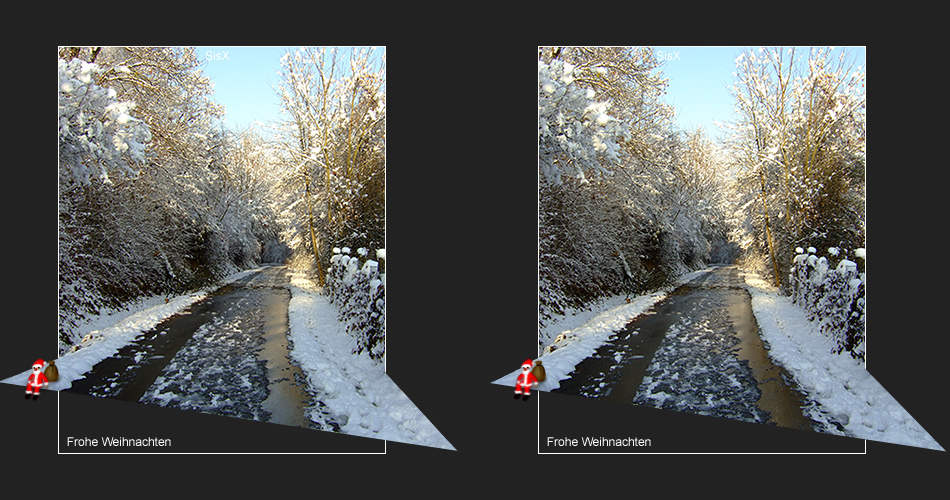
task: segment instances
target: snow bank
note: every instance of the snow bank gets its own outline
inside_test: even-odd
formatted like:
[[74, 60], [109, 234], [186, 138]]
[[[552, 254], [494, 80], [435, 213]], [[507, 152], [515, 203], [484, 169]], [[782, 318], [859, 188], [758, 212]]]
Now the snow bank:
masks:
[[[114, 355], [120, 349], [130, 343], [143, 332], [150, 330], [163, 321], [206, 297], [218, 284], [190, 294], [167, 298], [163, 296], [153, 296], [134, 303], [123, 309], [106, 312], [77, 327], [76, 331], [84, 340], [70, 351], [55, 360], [60, 377], [58, 381], [50, 384], [48, 389], [55, 390], [70, 389], [72, 381], [81, 378], [99, 362]], [[28, 369], [22, 373], [0, 381], [7, 384], [25, 385], [30, 370]], [[235, 273], [224, 278], [222, 284], [228, 284], [260, 270], [259, 268]]]
[[[944, 450], [897, 402], [866, 370], [860, 362], [849, 355], [833, 353], [834, 340], [822, 334], [818, 325], [808, 320], [805, 311], [755, 274], [742, 273], [752, 300], [753, 311], [773, 361], [782, 365], [814, 403], [805, 409], [809, 418], [826, 425], [823, 431], [876, 441], [940, 450]], [[560, 328], [560, 340], [554, 343], [561, 346], [536, 358], [544, 365], [547, 378], [535, 390], [544, 391], [556, 389], [580, 361], [588, 357], [631, 319], [644, 312], [667, 295], [664, 291], [626, 301], [623, 297], [615, 297], [588, 311], [566, 316], [541, 335], [549, 335]], [[516, 369], [492, 383], [514, 388], [522, 359], [514, 359]], [[685, 283], [710, 270], [706, 269], [680, 277], [679, 283]]]
[[455, 450], [451, 445], [385, 373], [382, 365], [372, 359], [367, 352], [353, 353], [356, 340], [346, 332], [346, 327], [337, 320], [338, 311], [309, 279], [298, 273], [292, 273], [291, 278], [292, 297], [289, 306], [290, 334], [293, 345], [291, 355], [307, 375], [310, 388], [320, 393], [320, 399], [331, 413], [339, 418], [343, 433], [412, 444]]
[[[321, 293], [321, 289], [298, 272], [291, 275], [290, 334], [293, 345], [291, 354], [307, 375], [311, 388], [320, 392], [322, 401], [340, 422], [342, 432], [361, 436], [453, 450], [452, 446], [384, 372], [384, 367], [366, 354], [353, 354], [354, 339], [337, 319], [337, 310]], [[102, 316], [82, 327], [90, 338], [78, 349], [60, 357], [56, 362], [60, 377], [58, 381], [50, 383], [48, 390], [70, 389], [72, 381], [81, 378], [97, 363], [111, 356], [141, 334], [208, 295], [211, 288], [191, 294], [172, 298], [166, 302], [164, 297], [153, 297], [125, 310]], [[25, 371], [0, 382], [24, 386], [31, 371], [28, 366]], [[224, 285], [261, 270], [252, 269], [230, 275], [222, 281]], [[32, 363], [32, 358], [23, 363]]]
[[[59, 381], [50, 383], [48, 389], [55, 390], [70, 389], [72, 381], [81, 378], [99, 362], [112, 356], [142, 333], [151, 329], [164, 320], [207, 296], [207, 290], [195, 293], [172, 298], [166, 302], [164, 297], [156, 296], [139, 302], [128, 309], [101, 316], [83, 326], [82, 330], [86, 340], [79, 344], [77, 349], [60, 356], [55, 362], [59, 375]], [[1, 382], [24, 386], [30, 371], [26, 370], [22, 373], [6, 379]]]
[[[819, 325], [807, 319], [807, 313], [755, 274], [742, 274], [752, 298], [752, 307], [764, 341], [768, 344], [770, 358], [785, 367], [799, 385], [818, 406], [810, 409], [808, 416], [820, 422], [835, 421], [843, 427], [847, 435], [870, 440], [939, 450], [943, 449], [898, 403], [867, 371], [860, 361], [847, 354], [836, 354], [832, 352], [835, 347], [834, 340], [821, 333]], [[834, 428], [829, 426], [828, 432], [834, 432]]]
[[[546, 347], [544, 353], [536, 359], [541, 362], [545, 370], [546, 380], [538, 385], [536, 390], [549, 391], [560, 387], [559, 382], [568, 378], [578, 363], [590, 356], [618, 330], [622, 329], [629, 321], [641, 314], [666, 297], [671, 288], [667, 288], [657, 292], [628, 299], [623, 296], [616, 296], [606, 300], [587, 311], [577, 311], [568, 314], [555, 323], [545, 328], [541, 338], [549, 338], [554, 331], [559, 331], [553, 344]], [[493, 383], [513, 387], [520, 370], [521, 359], [513, 362], [518, 365], [511, 373], [494, 381]], [[677, 281], [677, 285], [688, 282], [713, 269], [706, 268], [681, 276]]]

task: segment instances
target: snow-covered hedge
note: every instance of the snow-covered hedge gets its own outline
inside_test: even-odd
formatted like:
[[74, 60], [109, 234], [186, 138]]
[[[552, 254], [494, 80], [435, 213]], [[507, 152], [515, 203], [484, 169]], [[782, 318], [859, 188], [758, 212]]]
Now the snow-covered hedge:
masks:
[[366, 258], [370, 251], [365, 248], [358, 248], [356, 256], [350, 255], [350, 248], [334, 248], [327, 277], [326, 293], [330, 301], [338, 307], [340, 321], [346, 325], [346, 329], [356, 340], [355, 353], [367, 352], [372, 359], [380, 360], [385, 352], [385, 273], [380, 271], [379, 261], [385, 261], [385, 249], [376, 250], [376, 260]]
[[822, 332], [835, 340], [834, 352], [839, 353], [846, 351], [854, 358], [864, 360], [865, 344], [865, 314], [866, 310], [864, 261], [866, 249], [860, 248], [854, 251], [854, 260], [848, 260], [841, 249], [834, 247], [828, 249], [828, 257], [818, 256], [815, 247], [810, 247], [806, 250], [798, 247], [789, 278], [792, 299], [806, 310], [810, 320], [817, 321]]

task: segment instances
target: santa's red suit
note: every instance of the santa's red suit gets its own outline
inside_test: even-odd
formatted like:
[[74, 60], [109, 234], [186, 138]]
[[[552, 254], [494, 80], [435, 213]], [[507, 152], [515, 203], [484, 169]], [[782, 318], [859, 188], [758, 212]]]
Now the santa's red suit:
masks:
[[523, 392], [526, 397], [530, 394], [530, 388], [533, 386], [537, 386], [538, 382], [535, 376], [530, 372], [533, 364], [532, 360], [529, 359], [524, 362], [522, 366], [522, 372], [517, 377], [515, 387], [515, 396], [519, 395]]
[[32, 366], [32, 373], [29, 375], [26, 387], [26, 394], [28, 395], [33, 394], [35, 397], [39, 395], [41, 386], [48, 387], [49, 383], [48, 380], [42, 370], [45, 363], [42, 359], [38, 359]]

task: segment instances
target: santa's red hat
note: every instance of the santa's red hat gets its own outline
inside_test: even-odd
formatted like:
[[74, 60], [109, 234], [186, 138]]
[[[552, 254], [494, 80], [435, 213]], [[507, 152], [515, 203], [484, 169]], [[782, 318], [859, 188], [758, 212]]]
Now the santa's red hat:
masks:
[[529, 359], [526, 359], [522, 365], [522, 367], [526, 366], [530, 366], [529, 367], [533, 364], [533, 361]]
[[45, 363], [44, 360], [40, 359], [38, 359], [33, 365], [33, 367], [37, 367], [38, 366], [42, 368]]

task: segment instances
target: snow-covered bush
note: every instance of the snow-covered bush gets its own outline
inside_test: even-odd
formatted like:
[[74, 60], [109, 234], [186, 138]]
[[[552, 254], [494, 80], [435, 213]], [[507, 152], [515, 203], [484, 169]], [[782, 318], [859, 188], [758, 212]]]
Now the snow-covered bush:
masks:
[[[355, 353], [367, 352], [372, 359], [379, 360], [385, 355], [385, 273], [380, 271], [380, 261], [366, 258], [369, 254], [368, 249], [363, 248], [357, 249], [357, 256], [351, 255], [349, 247], [334, 248], [327, 276], [326, 293], [330, 301], [338, 307], [340, 321], [346, 325], [346, 329], [356, 340]], [[385, 249], [376, 250], [376, 258], [385, 261]], [[361, 264], [360, 256], [366, 259]]]
[[567, 62], [556, 60], [549, 63], [538, 61], [539, 89], [538, 97], [539, 109], [539, 143], [540, 169], [549, 182], [559, 183], [562, 170], [583, 179], [586, 170], [607, 174], [611, 173], [604, 166], [616, 163], [620, 160], [620, 149], [618, 142], [629, 139], [631, 134], [626, 124], [607, 114], [609, 103], [593, 101], [596, 91], [573, 84], [576, 78], [575, 66]]
[[93, 82], [100, 71], [100, 66], [76, 59], [67, 62], [60, 58], [58, 62], [59, 72], [58, 105], [59, 113], [59, 155], [62, 172], [70, 174], [71, 181], [87, 186], [94, 177], [106, 183], [111, 182], [109, 173], [132, 176], [137, 174], [134, 164], [144, 162], [145, 146], [151, 139], [149, 129], [145, 123], [130, 114], [135, 107], [134, 103], [127, 101], [120, 102], [114, 89], [101, 87]]
[[[792, 299], [807, 311], [810, 320], [817, 321], [823, 333], [835, 340], [834, 353], [847, 352], [856, 359], [864, 360], [866, 303], [865, 296], [865, 273], [859, 262], [865, 259], [865, 251], [862, 247], [854, 251], [854, 260], [849, 260], [842, 249], [834, 247], [828, 249], [828, 257], [818, 255], [818, 250], [811, 246], [806, 250], [798, 247], [789, 278]], [[828, 258], [841, 259], [834, 265]]]

